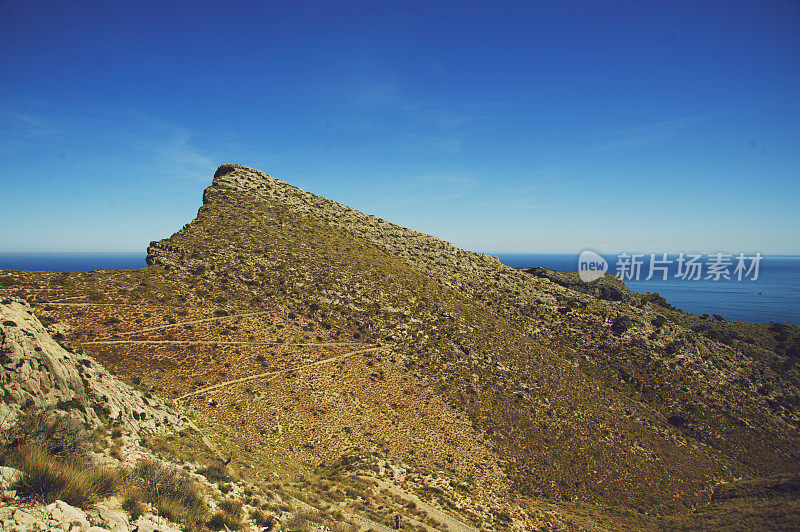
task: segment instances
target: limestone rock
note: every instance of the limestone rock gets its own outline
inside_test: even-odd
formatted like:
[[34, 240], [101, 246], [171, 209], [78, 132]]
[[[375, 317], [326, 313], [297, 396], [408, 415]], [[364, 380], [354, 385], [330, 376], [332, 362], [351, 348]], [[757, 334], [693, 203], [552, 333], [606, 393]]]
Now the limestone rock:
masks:
[[17, 523], [22, 525], [31, 526], [31, 527], [36, 523], [36, 519], [30, 514], [20, 509], [17, 509], [14, 514], [13, 517], [16, 522]]
[[0, 466], [0, 490], [5, 490], [7, 489], [22, 476], [22, 472], [16, 469], [10, 467]]
[[98, 413], [117, 421], [130, 432], [164, 432], [184, 428], [183, 420], [157, 397], [145, 397], [142, 393], [117, 379], [91, 357], [69, 352], [53, 339], [25, 302], [20, 300], [6, 300], [0, 307], [0, 361], [5, 372], [0, 387], [4, 401], [0, 405], [0, 417], [7, 426], [21, 409], [27, 405], [43, 408], [56, 408], [69, 411], [86, 423], [93, 426], [99, 423]]

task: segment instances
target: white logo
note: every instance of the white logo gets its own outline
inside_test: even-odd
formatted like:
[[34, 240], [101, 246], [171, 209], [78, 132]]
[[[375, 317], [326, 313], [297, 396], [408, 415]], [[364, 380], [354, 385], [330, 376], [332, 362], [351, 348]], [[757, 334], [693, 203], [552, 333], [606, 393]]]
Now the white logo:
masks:
[[581, 280], [587, 283], [602, 278], [608, 270], [608, 263], [601, 255], [589, 250], [585, 250], [580, 253], [578, 264], [578, 273]]

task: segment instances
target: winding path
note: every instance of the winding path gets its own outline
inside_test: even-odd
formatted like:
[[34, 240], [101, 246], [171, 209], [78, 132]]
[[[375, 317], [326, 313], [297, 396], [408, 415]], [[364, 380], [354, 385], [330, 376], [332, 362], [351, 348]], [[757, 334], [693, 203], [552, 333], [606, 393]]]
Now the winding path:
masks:
[[319, 343], [296, 343], [274, 342], [223, 341], [213, 341], [209, 340], [205, 341], [191, 340], [101, 340], [99, 341], [78, 342], [82, 345], [112, 345], [116, 344], [137, 345], [170, 345], [174, 344], [181, 345], [241, 345], [264, 346], [319, 346], [323, 347], [330, 346], [363, 345], [361, 342], [341, 342]]
[[234, 384], [256, 379], [274, 376], [295, 371], [301, 371], [305, 369], [344, 359], [359, 354], [387, 349], [390, 346], [379, 346], [350, 352], [334, 357], [324, 359], [302, 366], [280, 370], [256, 374], [198, 389], [178, 397], [176, 400], [182, 400], [191, 396], [225, 387]]
[[[168, 324], [166, 325], [142, 329], [133, 331], [130, 331], [115, 333], [119, 336], [126, 336], [145, 333], [160, 330], [186, 325], [190, 325], [207, 322], [218, 320], [223, 320], [235, 318], [261, 315], [270, 313], [270, 311], [259, 311], [261, 312], [246, 313], [218, 316]], [[111, 334], [100, 339], [110, 338]]]

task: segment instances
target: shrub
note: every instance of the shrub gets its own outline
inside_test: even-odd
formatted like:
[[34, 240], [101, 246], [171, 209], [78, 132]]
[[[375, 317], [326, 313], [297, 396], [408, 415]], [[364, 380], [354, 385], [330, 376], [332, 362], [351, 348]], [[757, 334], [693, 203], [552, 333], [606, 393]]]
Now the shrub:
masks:
[[734, 331], [727, 331], [715, 328], [706, 324], [701, 324], [696, 326], [692, 327], [693, 330], [700, 333], [713, 340], [730, 345], [734, 343], [735, 340], [740, 340], [741, 338], [739, 334]]
[[675, 309], [663, 296], [656, 292], [654, 293], [650, 293], [643, 295], [643, 299], [650, 302], [668, 309]]
[[599, 287], [599, 293], [598, 297], [605, 300], [612, 301], [623, 301], [623, 294], [622, 290], [615, 286], [608, 284], [601, 284]]
[[633, 326], [633, 321], [629, 317], [625, 316], [619, 316], [612, 321], [611, 329], [615, 334], [620, 335], [624, 333]]
[[233, 519], [221, 512], [216, 512], [207, 523], [208, 528], [212, 530], [222, 530], [226, 528], [230, 530], [237, 530], [241, 528], [241, 524], [236, 520]]
[[50, 454], [43, 446], [36, 444], [28, 444], [16, 450], [10, 463], [23, 472], [22, 477], [12, 487], [20, 496], [47, 503], [57, 500], [62, 500], [70, 505], [83, 507], [97, 500], [114, 494], [119, 486], [119, 479], [113, 471], [95, 468], [75, 457], [62, 460]]
[[20, 416], [15, 424], [4, 437], [7, 441], [7, 451], [28, 445], [39, 445], [50, 455], [61, 458], [83, 456], [87, 453], [91, 446], [90, 443], [93, 439], [91, 432], [86, 429], [82, 423], [70, 415], [52, 410], [37, 410]]
[[124, 510], [130, 514], [131, 521], [136, 521], [139, 517], [145, 513], [146, 509], [145, 505], [139, 500], [135, 497], [129, 495], [124, 498], [121, 505]]
[[226, 473], [219, 467], [213, 467], [208, 467], [198, 470], [197, 473], [206, 477], [209, 481], [214, 482], [230, 482], [231, 480], [230, 476]]
[[199, 524], [204, 518], [206, 514], [206, 510], [204, 506], [187, 506], [184, 502], [168, 497], [159, 500], [156, 504], [160, 515], [172, 521], [176, 522], [185, 523], [191, 527]]
[[337, 526], [324, 513], [317, 510], [305, 509], [294, 511], [285, 523], [289, 530], [306, 530], [331, 529]]
[[652, 325], [656, 327], [657, 328], [661, 328], [667, 321], [667, 319], [662, 315], [657, 315], [656, 317], [651, 320]]
[[219, 503], [218, 508], [222, 511], [229, 516], [233, 518], [237, 518], [240, 516], [242, 508], [242, 503], [239, 501], [231, 499], [225, 499]]
[[276, 523], [274, 517], [266, 515], [264, 512], [258, 509], [253, 509], [250, 513], [250, 518], [258, 527], [265, 528], [268, 530], [272, 529]]
[[104, 299], [105, 297], [103, 293], [96, 290], [90, 290], [87, 294], [89, 301], [94, 302], [100, 301]]
[[118, 474], [114, 471], [107, 469], [99, 469], [93, 468], [87, 475], [92, 487], [92, 492], [96, 495], [98, 499], [109, 497], [115, 494], [121, 484], [121, 480]]
[[206, 516], [207, 508], [202, 498], [199, 485], [187, 472], [173, 465], [152, 460], [142, 460], [135, 465], [131, 473], [131, 482], [133, 490], [138, 490], [137, 497], [156, 506], [164, 517], [185, 524], [190, 528], [195, 528]]
[[136, 464], [132, 472], [132, 480], [134, 485], [142, 491], [148, 502], [154, 503], [163, 498], [171, 498], [190, 506], [199, 506], [203, 504], [198, 485], [190, 475], [178, 467], [154, 460], [142, 460]]
[[685, 418], [679, 415], [671, 415], [668, 419], [669, 424], [675, 427], [680, 427], [686, 424], [686, 422], [687, 422]]
[[692, 402], [691, 402], [686, 405], [686, 411], [689, 413], [693, 416], [697, 416], [701, 415], [702, 411], [701, 407], [696, 403]]
[[18, 449], [10, 463], [23, 472], [22, 478], [13, 484], [12, 488], [22, 497], [48, 503], [60, 499], [74, 506], [82, 506], [88, 503], [88, 498], [81, 484], [82, 476], [78, 474], [70, 466], [60, 463], [42, 448], [36, 445], [29, 445]]

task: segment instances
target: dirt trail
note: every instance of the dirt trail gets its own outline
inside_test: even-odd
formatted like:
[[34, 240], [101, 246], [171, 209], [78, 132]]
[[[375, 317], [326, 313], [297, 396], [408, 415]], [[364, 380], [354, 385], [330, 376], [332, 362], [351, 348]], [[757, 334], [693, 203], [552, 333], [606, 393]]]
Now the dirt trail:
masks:
[[117, 303], [104, 303], [82, 302], [76, 302], [72, 303], [66, 302], [49, 302], [35, 302], [40, 305], [51, 306], [68, 306], [72, 307], [93, 306], [117, 306]]
[[[229, 461], [218, 449], [213, 443], [197, 425], [192, 421], [188, 420], [188, 425], [199, 433], [201, 437], [201, 440], [211, 452], [215, 454], [220, 461], [226, 464], [226, 469], [230, 469], [227, 466]], [[233, 471], [228, 471], [229, 474]]]
[[334, 357], [324, 359], [302, 366], [275, 371], [256, 374], [198, 389], [178, 397], [176, 400], [181, 400], [188, 397], [214, 390], [227, 386], [255, 379], [275, 376], [280, 374], [303, 370], [309, 368], [344, 359], [359, 354], [381, 350], [389, 348], [387, 346], [379, 346], [350, 352]]
[[365, 345], [361, 342], [300, 343], [270, 342], [227, 341], [218, 341], [178, 340], [102, 340], [96, 341], [80, 342], [80, 345], [111, 345], [115, 344], [138, 345], [170, 345], [174, 344], [185, 345], [240, 345], [263, 346], [317, 346], [321, 347], [332, 346]]
[[[223, 320], [235, 318], [254, 316], [267, 314], [271, 311], [259, 311], [261, 312], [246, 313], [206, 318], [181, 322], [178, 322], [156, 327], [148, 328], [132, 331], [115, 333], [120, 336], [127, 336], [160, 330], [187, 325], [191, 325], [218, 320]], [[101, 338], [101, 340], [112, 337], [110, 335]]]
[[361, 477], [377, 482], [380, 488], [385, 489], [398, 496], [406, 500], [413, 501], [418, 509], [425, 511], [432, 518], [445, 526], [445, 530], [453, 532], [479, 532], [479, 530], [459, 520], [439, 509], [423, 501], [415, 495], [407, 492], [399, 486], [374, 477]]
[[[371, 530], [385, 532], [392, 532], [392, 528], [359, 515], [351, 513], [339, 505], [338, 509], [345, 517], [349, 521], [359, 527], [359, 532], [367, 532]], [[321, 510], [288, 494], [290, 498], [293, 507], [316, 513]]]

